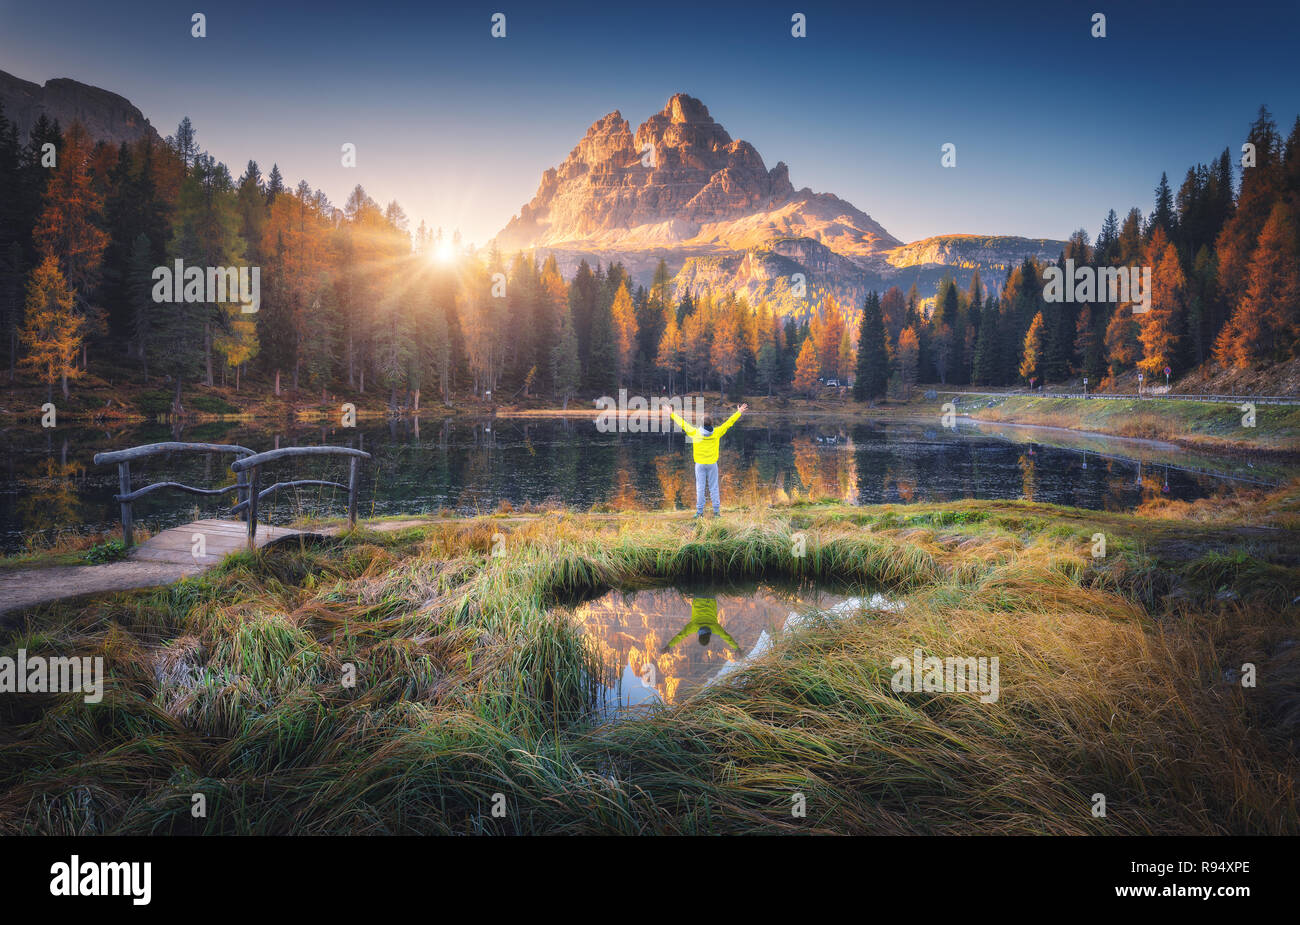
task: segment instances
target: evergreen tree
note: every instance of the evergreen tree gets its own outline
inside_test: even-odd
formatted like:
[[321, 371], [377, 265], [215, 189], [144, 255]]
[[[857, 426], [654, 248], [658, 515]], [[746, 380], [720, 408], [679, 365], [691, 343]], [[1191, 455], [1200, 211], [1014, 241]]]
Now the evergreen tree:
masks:
[[867, 297], [860, 322], [857, 350], [857, 359], [853, 389], [854, 400], [861, 402], [883, 397], [886, 393], [889, 376], [889, 357], [887, 336], [882, 314], [879, 294], [873, 291]]
[[[174, 257], [182, 260], [188, 270], [236, 266], [242, 261], [244, 245], [239, 236], [239, 222], [230, 175], [224, 166], [205, 154], [196, 156], [192, 169], [182, 182], [176, 220], [169, 250]], [[173, 304], [166, 313], [176, 319], [163, 343], [178, 349], [188, 349], [192, 315], [202, 318], [202, 356], [206, 384], [213, 385], [212, 353], [216, 329], [227, 327], [231, 315], [242, 311], [240, 304], [233, 300], [223, 303], [208, 303], [205, 298]], [[173, 362], [162, 361], [176, 377], [176, 405], [179, 410], [181, 388], [178, 377], [190, 371], [188, 359], [176, 358]], [[186, 286], [185, 280], [173, 280], [173, 286], [179, 291]]]
[[556, 392], [562, 398], [563, 406], [566, 410], [569, 399], [578, 390], [581, 372], [579, 360], [577, 335], [570, 310], [566, 304], [562, 314], [558, 339], [552, 350], [552, 376]]
[[[590, 340], [588, 363], [584, 379], [585, 388], [597, 394], [606, 395], [617, 387], [619, 352], [612, 311], [613, 297], [606, 301], [603, 294], [609, 276], [601, 277], [598, 268], [593, 280], [596, 290], [589, 320]], [[622, 281], [620, 276], [619, 281], [621, 287]]]
[[781, 361], [780, 354], [776, 346], [770, 341], [766, 341], [760, 349], [757, 361], [757, 381], [762, 388], [766, 389], [767, 395], [771, 396], [781, 377]]
[[1104, 266], [1113, 265], [1118, 256], [1119, 240], [1119, 223], [1115, 210], [1110, 209], [1095, 243], [1094, 252], [1094, 261], [1096, 266]]
[[978, 385], [994, 385], [1002, 383], [999, 367], [999, 348], [1001, 334], [998, 322], [998, 305], [990, 294], [981, 315], [981, 322], [977, 340], [973, 363], [972, 381]]
[[284, 192], [285, 188], [282, 176], [277, 164], [273, 164], [272, 171], [268, 178], [266, 186], [265, 194], [268, 206], [272, 204], [277, 196]]
[[956, 281], [946, 276], [939, 285], [936, 297], [936, 307], [932, 322], [932, 342], [936, 355], [936, 372], [943, 384], [961, 384], [964, 378], [962, 371], [963, 365], [962, 347], [965, 339], [965, 323], [960, 310], [960, 300]]
[[22, 325], [25, 299], [22, 248], [20, 241], [11, 241], [0, 253], [0, 330], [7, 345], [9, 356], [9, 383], [15, 381], [20, 329]]
[[1107, 308], [1105, 303], [1097, 303], [1083, 306], [1076, 319], [1076, 330], [1075, 349], [1080, 361], [1079, 371], [1094, 384], [1099, 384], [1105, 375], [1104, 322], [1098, 320], [1106, 318]]
[[199, 148], [196, 141], [196, 133], [190, 118], [186, 115], [179, 124], [175, 137], [167, 139], [187, 172], [193, 165], [199, 154]]
[[1167, 237], [1175, 237], [1177, 233], [1177, 224], [1172, 193], [1168, 181], [1166, 172], [1162, 172], [1160, 180], [1155, 192], [1155, 207], [1149, 218], [1146, 230], [1146, 237], [1148, 242], [1157, 228], [1163, 229]]
[[591, 367], [591, 328], [597, 300], [597, 287], [595, 277], [587, 261], [583, 258], [580, 262], [569, 288], [569, 309], [577, 343], [582, 381], [585, 384], [589, 382], [588, 373]]
[[[159, 309], [152, 297], [152, 272], [154, 264], [152, 243], [142, 231], [134, 239], [128, 263], [128, 270], [124, 277], [125, 287], [124, 295], [125, 307], [129, 312], [131, 333], [134, 344], [133, 354], [141, 361], [144, 380], [148, 381], [149, 371], [150, 343], [155, 325], [154, 312]], [[171, 306], [166, 306], [161, 309], [165, 311]]]

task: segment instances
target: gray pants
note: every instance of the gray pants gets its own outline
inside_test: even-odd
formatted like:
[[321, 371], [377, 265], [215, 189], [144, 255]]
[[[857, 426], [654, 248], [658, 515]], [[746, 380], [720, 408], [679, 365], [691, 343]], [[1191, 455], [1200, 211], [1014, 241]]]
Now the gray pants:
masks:
[[718, 463], [702, 464], [695, 464], [696, 480], [697, 504], [697, 515], [702, 514], [705, 506], [706, 499], [711, 493], [713, 510], [715, 515], [719, 513], [720, 501]]

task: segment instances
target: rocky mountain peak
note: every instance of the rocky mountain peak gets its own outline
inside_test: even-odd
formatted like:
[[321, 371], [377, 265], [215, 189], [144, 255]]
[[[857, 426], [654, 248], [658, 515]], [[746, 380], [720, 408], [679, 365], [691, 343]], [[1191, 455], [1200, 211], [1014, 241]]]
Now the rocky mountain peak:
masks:
[[65, 131], [75, 120], [83, 125], [91, 138], [111, 143], [132, 142], [147, 136], [160, 143], [161, 137], [140, 110], [123, 97], [113, 92], [66, 78], [55, 78], [46, 82], [43, 86], [0, 71], [0, 100], [3, 104], [6, 119], [17, 124], [21, 144], [41, 115], [58, 122]]
[[675, 123], [705, 123], [714, 124], [707, 108], [702, 102], [684, 93], [677, 93], [670, 99], [663, 112]]
[[[498, 247], [507, 250], [544, 246], [585, 246], [635, 250], [649, 244], [662, 248], [686, 244], [710, 228], [780, 209], [806, 193], [796, 193], [784, 162], [769, 171], [757, 150], [745, 140], [733, 139], [700, 100], [679, 92], [632, 133], [628, 123], [617, 109], [594, 122], [561, 165], [545, 171], [536, 195], [495, 239]], [[877, 240], [897, 243], [865, 215], [843, 202], [838, 225], [862, 230], [862, 246], [874, 247]], [[800, 231], [787, 212], [773, 235]], [[746, 238], [763, 238], [763, 223], [760, 219], [744, 229]]]

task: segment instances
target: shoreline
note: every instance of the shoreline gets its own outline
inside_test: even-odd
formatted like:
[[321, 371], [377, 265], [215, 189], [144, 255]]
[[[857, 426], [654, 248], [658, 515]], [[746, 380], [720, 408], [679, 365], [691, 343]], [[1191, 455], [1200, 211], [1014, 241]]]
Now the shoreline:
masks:
[[[1166, 452], [1172, 448], [1247, 458], [1263, 458], [1283, 462], [1300, 460], [1300, 407], [1265, 405], [1259, 407], [1260, 431], [1247, 440], [1232, 434], [1197, 433], [1207, 414], [1220, 413], [1224, 403], [1207, 403], [1188, 396], [1158, 403], [1138, 402], [1139, 408], [1101, 407], [1090, 399], [1009, 393], [987, 398], [998, 405], [957, 411], [959, 416], [975, 422], [1066, 432], [1089, 438], [1139, 441]], [[924, 390], [919, 386], [911, 400], [861, 404], [841, 396], [824, 400], [760, 395], [750, 399], [750, 416], [851, 421], [921, 419], [939, 414], [942, 403], [922, 398]], [[417, 410], [355, 405], [355, 421], [372, 423], [399, 420], [492, 419], [596, 419], [611, 412], [579, 401], [567, 407], [479, 403], [471, 399], [449, 407], [438, 400]], [[186, 414], [180, 423], [183, 428], [224, 424], [228, 425], [308, 427], [335, 424], [338, 414], [332, 405], [325, 409], [318, 402], [303, 408], [282, 399], [223, 413], [197, 411]], [[128, 411], [123, 407], [107, 410], [60, 409], [58, 422], [86, 428], [172, 427], [171, 416]], [[0, 419], [5, 429], [40, 426], [39, 405], [28, 412], [16, 412], [10, 407], [0, 407]], [[1172, 432], [1153, 436], [1138, 436], [1100, 425], [1127, 414], [1122, 426], [1132, 427], [1139, 415], [1148, 427]], [[677, 398], [702, 400], [710, 407], [728, 407], [736, 403], [708, 394], [686, 393]], [[1021, 407], [1005, 408], [1005, 404], [1030, 405], [1047, 402], [1050, 408]], [[1079, 418], [1078, 427], [1060, 418]]]

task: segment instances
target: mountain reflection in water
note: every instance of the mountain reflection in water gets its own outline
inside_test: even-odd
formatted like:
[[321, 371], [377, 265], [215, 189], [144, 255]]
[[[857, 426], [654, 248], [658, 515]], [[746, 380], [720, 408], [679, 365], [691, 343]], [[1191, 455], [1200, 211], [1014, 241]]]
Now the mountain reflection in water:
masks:
[[600, 680], [605, 693], [604, 711], [610, 712], [655, 704], [676, 702], [766, 652], [778, 634], [799, 624], [811, 610], [840, 614], [853, 613], [864, 607], [879, 610], [900, 607], [877, 594], [867, 599], [836, 594], [805, 585], [795, 589], [761, 585], [753, 589], [656, 589], [631, 592], [615, 591], [572, 608], [572, 617], [598, 648], [604, 675]]

